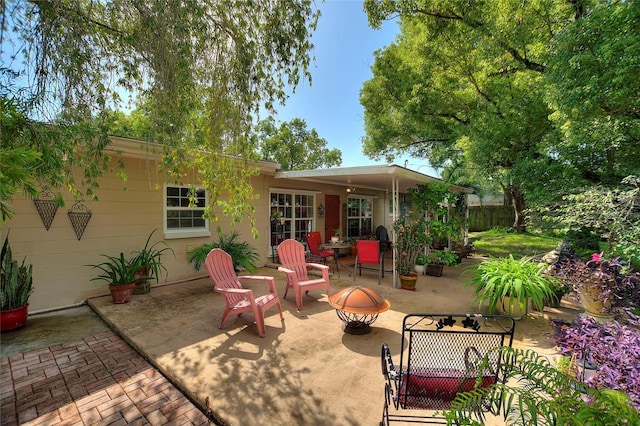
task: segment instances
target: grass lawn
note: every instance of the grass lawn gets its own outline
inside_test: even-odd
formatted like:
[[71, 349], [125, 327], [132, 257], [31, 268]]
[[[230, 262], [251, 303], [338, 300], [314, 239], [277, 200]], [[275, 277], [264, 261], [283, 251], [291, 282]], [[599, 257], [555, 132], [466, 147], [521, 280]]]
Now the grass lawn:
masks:
[[477, 254], [495, 257], [507, 257], [510, 253], [516, 258], [524, 256], [541, 256], [556, 248], [561, 239], [552, 237], [535, 235], [527, 233], [509, 233], [503, 230], [492, 229], [488, 231], [469, 233], [469, 239], [475, 246]]

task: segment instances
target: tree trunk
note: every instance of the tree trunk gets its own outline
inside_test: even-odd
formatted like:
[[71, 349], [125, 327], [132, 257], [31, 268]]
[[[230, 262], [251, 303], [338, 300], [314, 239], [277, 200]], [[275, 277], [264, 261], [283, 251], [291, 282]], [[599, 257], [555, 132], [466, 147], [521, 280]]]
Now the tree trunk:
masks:
[[524, 214], [524, 210], [526, 206], [526, 202], [522, 193], [519, 189], [512, 184], [510, 184], [508, 188], [509, 193], [511, 198], [512, 205], [514, 209], [515, 217], [513, 228], [518, 232], [526, 232], [526, 219]]

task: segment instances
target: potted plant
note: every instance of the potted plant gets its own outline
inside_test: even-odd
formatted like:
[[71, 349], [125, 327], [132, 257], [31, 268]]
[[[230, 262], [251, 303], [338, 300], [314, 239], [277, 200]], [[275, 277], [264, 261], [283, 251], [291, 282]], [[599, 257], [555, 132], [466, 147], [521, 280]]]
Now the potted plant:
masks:
[[101, 263], [91, 265], [87, 265], [102, 272], [97, 276], [91, 279], [91, 281], [101, 280], [107, 282], [113, 298], [113, 302], [117, 304], [126, 303], [131, 299], [137, 280], [146, 279], [150, 277], [141, 277], [137, 275], [141, 265], [140, 260], [136, 257], [129, 259], [125, 258], [124, 253], [121, 252], [119, 257], [116, 257], [102, 254], [107, 260]]
[[141, 265], [137, 273], [137, 277], [148, 277], [137, 279], [133, 294], [146, 294], [150, 292], [150, 280], [154, 280], [158, 282], [161, 271], [167, 271], [162, 262], [162, 255], [166, 252], [170, 252], [175, 255], [173, 249], [164, 241], [158, 241], [150, 245], [150, 241], [153, 234], [157, 229], [154, 229], [147, 239], [145, 245], [141, 250], [133, 251], [132, 255], [136, 257], [133, 259]]
[[457, 254], [447, 249], [443, 250], [430, 250], [427, 256], [427, 260], [426, 273], [432, 276], [442, 276], [444, 266], [457, 266]]
[[518, 319], [523, 315], [527, 316], [530, 303], [538, 310], [542, 310], [544, 301], [552, 297], [552, 284], [557, 278], [544, 273], [547, 264], [534, 262], [531, 257], [523, 257], [515, 260], [511, 254], [508, 258], [496, 258], [482, 262], [473, 273], [472, 279], [465, 284], [467, 287], [474, 286], [475, 300], [480, 307], [487, 300], [489, 313], [492, 313], [497, 310], [501, 313], [512, 316]]
[[350, 249], [350, 253], [352, 257], [356, 256], [357, 252], [357, 242], [358, 238], [354, 237], [350, 237], [346, 239], [346, 243], [350, 244], [351, 245]]
[[415, 290], [415, 286], [418, 276], [414, 271], [417, 257], [425, 248], [429, 244], [430, 239], [427, 233], [425, 221], [421, 218], [416, 219], [406, 218], [408, 219], [400, 218], [394, 222], [393, 228], [396, 235], [396, 242], [393, 249], [396, 250], [396, 269], [399, 275], [401, 288], [408, 290]]
[[575, 290], [584, 309], [590, 315], [598, 317], [609, 317], [615, 310], [626, 306], [629, 297], [634, 297], [633, 294], [638, 292], [636, 288], [640, 282], [640, 277], [621, 264], [618, 258], [606, 259], [600, 254], [595, 253], [585, 262], [576, 257], [568, 258], [563, 262], [556, 263], [549, 272], [559, 278]]
[[255, 249], [246, 242], [238, 242], [239, 234], [235, 231], [229, 235], [225, 234], [218, 227], [218, 241], [201, 245], [190, 250], [187, 254], [187, 259], [192, 265], [197, 272], [201, 269], [210, 251], [214, 248], [220, 248], [229, 254], [232, 258], [233, 264], [236, 271], [243, 269], [253, 273], [256, 269], [256, 262], [260, 259]]
[[332, 235], [330, 238], [332, 243], [338, 243], [340, 240], [341, 230], [339, 229], [334, 229], [333, 237]]
[[7, 236], [3, 244], [0, 254], [0, 282], [1, 288], [0, 331], [6, 331], [16, 329], [21, 327], [26, 323], [28, 314], [28, 300], [33, 290], [32, 265], [26, 263], [26, 257], [20, 264], [12, 258], [12, 253]]
[[415, 271], [420, 275], [423, 275], [425, 272], [425, 266], [428, 262], [428, 256], [424, 253], [419, 253], [416, 259], [416, 263], [414, 267]]

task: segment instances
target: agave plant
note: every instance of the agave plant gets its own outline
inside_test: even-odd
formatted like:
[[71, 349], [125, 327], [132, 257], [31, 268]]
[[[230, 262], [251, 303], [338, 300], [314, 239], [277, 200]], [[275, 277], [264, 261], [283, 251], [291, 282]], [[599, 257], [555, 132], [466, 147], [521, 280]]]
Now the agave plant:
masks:
[[32, 265], [25, 263], [26, 259], [22, 260], [21, 264], [12, 258], [12, 253], [7, 236], [4, 241], [2, 249], [0, 252], [0, 280], [1, 290], [0, 294], [1, 310], [9, 310], [19, 308], [27, 304], [29, 298], [33, 291]]
[[255, 263], [259, 260], [259, 256], [253, 247], [246, 242], [238, 242], [239, 234], [235, 231], [229, 235], [225, 234], [219, 229], [217, 230], [219, 241], [205, 244], [194, 248], [188, 252], [188, 260], [197, 272], [201, 269], [209, 252], [214, 248], [219, 248], [228, 253], [231, 257], [236, 270], [243, 268], [251, 272], [255, 271], [256, 267]]

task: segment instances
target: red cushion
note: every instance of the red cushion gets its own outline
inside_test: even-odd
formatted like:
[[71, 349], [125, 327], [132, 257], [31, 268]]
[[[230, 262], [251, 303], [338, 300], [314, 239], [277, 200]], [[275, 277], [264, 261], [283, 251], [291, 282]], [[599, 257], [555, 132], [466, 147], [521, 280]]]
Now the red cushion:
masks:
[[[434, 369], [436, 370], [429, 370], [402, 374], [398, 393], [398, 397], [401, 405], [405, 408], [434, 409], [439, 409], [445, 407], [456, 397], [457, 393], [473, 390], [475, 386], [477, 377], [473, 376], [469, 377], [469, 374], [458, 370]], [[496, 382], [496, 377], [492, 375], [482, 377], [479, 387], [488, 387], [492, 385]]]

